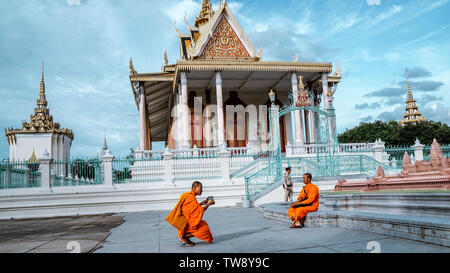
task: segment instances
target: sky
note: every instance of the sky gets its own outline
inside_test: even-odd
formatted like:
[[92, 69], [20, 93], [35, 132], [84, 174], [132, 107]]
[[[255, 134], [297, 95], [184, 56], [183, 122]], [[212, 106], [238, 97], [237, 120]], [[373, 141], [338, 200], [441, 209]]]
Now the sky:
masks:
[[[173, 22], [181, 32], [187, 32], [184, 15], [192, 25], [200, 10], [202, 0], [20, 0], [0, 2], [0, 129], [11, 128], [20, 129], [23, 119], [28, 121], [34, 109], [39, 91], [42, 61], [45, 63], [46, 94], [50, 113], [61, 126], [73, 130], [75, 136], [71, 151], [71, 156], [94, 156], [101, 150], [105, 133], [113, 155], [126, 155], [139, 144], [139, 116], [130, 87], [128, 61], [133, 56], [135, 69], [140, 73], [159, 72], [163, 63], [163, 54], [165, 49], [170, 63], [175, 63], [179, 56], [179, 45]], [[335, 95], [335, 103], [338, 134], [363, 122], [378, 120], [400, 120], [404, 112], [407, 88], [404, 68], [408, 67], [412, 90], [420, 110], [426, 118], [450, 124], [450, 100], [448, 96], [450, 85], [450, 22], [447, 18], [450, 13], [450, 0], [315, 0], [251, 0], [228, 0], [227, 3], [256, 49], [263, 47], [263, 61], [293, 61], [298, 53], [300, 61], [339, 63], [342, 68], [342, 79]], [[0, 158], [9, 157], [8, 139], [4, 136], [0, 138]], [[217, 7], [217, 1], [212, 0], [213, 7]]]

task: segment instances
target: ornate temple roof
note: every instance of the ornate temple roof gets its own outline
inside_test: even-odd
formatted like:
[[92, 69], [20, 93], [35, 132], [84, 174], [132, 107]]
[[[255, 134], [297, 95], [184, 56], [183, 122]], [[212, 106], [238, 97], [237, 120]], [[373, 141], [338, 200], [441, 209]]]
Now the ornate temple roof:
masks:
[[262, 56], [262, 52], [256, 52], [252, 44], [247, 36], [238, 23], [225, 1], [219, 1], [219, 5], [217, 10], [213, 11], [209, 0], [204, 0], [202, 6], [199, 16], [196, 16], [195, 27], [193, 27], [185, 20], [190, 33], [185, 35], [176, 29], [180, 42], [180, 57], [184, 60], [204, 59], [233, 58], [246, 59], [254, 61], [259, 61]]
[[66, 129], [61, 129], [60, 124], [53, 121], [53, 117], [49, 113], [48, 105], [45, 94], [44, 69], [42, 68], [41, 80], [40, 87], [40, 91], [37, 100], [37, 106], [34, 110], [34, 114], [30, 115], [30, 122], [23, 121], [22, 125], [22, 129], [5, 129], [5, 133], [9, 141], [11, 139], [15, 139], [15, 134], [26, 134], [49, 133], [53, 133], [66, 135], [72, 139], [74, 138], [72, 130]]
[[262, 49], [256, 51], [247, 35], [243, 30], [225, 1], [219, 1], [217, 9], [213, 10], [209, 0], [203, 0], [201, 9], [193, 26], [184, 18], [189, 33], [183, 33], [178, 30], [175, 22], [174, 27], [179, 39], [180, 51], [180, 57], [175, 63], [169, 64], [166, 51], [164, 52], [161, 72], [151, 73], [138, 73], [134, 67], [133, 60], [130, 58], [130, 82], [137, 109], [139, 110], [139, 93], [143, 92], [146, 100], [152, 141], [167, 141], [171, 113], [181, 76], [186, 71], [190, 90], [210, 90], [215, 82], [215, 71], [222, 71], [223, 88], [223, 92], [247, 92], [260, 91], [272, 89], [276, 91], [291, 90], [292, 86], [291, 76], [293, 72], [298, 73], [309, 87], [315, 90], [321, 87], [321, 77], [323, 73], [327, 74], [331, 94], [341, 79], [341, 70], [339, 65], [333, 74], [333, 63], [307, 62], [300, 62], [297, 54], [294, 61], [262, 61]]

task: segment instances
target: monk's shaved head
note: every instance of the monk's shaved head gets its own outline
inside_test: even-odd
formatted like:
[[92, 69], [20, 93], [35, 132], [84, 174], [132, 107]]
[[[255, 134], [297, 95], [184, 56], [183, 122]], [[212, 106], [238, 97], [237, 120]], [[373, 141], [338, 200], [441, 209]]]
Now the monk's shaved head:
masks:
[[192, 189], [191, 189], [195, 194], [200, 196], [201, 195], [203, 191], [202, 187], [202, 183], [198, 182], [200, 181], [194, 181], [192, 185]]
[[201, 187], [202, 183], [198, 181], [194, 181], [196, 182], [193, 182], [191, 190], [192, 189], [193, 189], [199, 186], [200, 185]]

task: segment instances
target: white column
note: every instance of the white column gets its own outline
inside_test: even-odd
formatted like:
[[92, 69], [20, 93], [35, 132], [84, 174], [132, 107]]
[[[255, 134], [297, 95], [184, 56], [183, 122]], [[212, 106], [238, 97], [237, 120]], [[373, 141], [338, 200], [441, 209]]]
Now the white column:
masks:
[[315, 143], [316, 141], [315, 123], [315, 113], [313, 111], [309, 111], [309, 116], [311, 132], [311, 142]]
[[221, 147], [226, 146], [225, 140], [224, 137], [224, 114], [223, 107], [222, 86], [222, 81], [221, 72], [217, 70], [216, 75], [216, 88], [217, 108], [217, 117], [218, 131], [217, 135], [218, 139], [218, 146]]
[[188, 93], [187, 80], [187, 76], [186, 72], [181, 72], [181, 99], [182, 115], [183, 125], [182, 123], [183, 129], [182, 137], [183, 141], [182, 148], [185, 149], [189, 149], [190, 147], [190, 112], [188, 106]]
[[141, 90], [141, 88], [139, 85], [139, 96], [140, 100], [139, 100], [140, 124], [140, 145], [139, 147], [141, 151], [145, 150], [146, 130], [145, 126], [146, 124], [145, 119], [146, 109], [145, 97], [144, 90]]
[[[295, 142], [298, 143], [304, 143], [303, 122], [300, 111], [295, 111], [294, 114], [295, 134]], [[294, 100], [294, 105], [297, 98], [298, 88], [298, 84], [297, 73], [292, 73], [291, 77], [292, 87], [292, 93]]]
[[324, 105], [325, 109], [328, 109], [329, 104], [328, 99], [328, 91], [329, 93], [328, 84], [328, 75], [325, 73], [323, 73], [322, 76], [322, 82], [323, 96]]
[[305, 110], [304, 111], [304, 117], [305, 133], [305, 142], [309, 144], [310, 142], [310, 134], [309, 121], [308, 116], [309, 118], [309, 112], [311, 111]]

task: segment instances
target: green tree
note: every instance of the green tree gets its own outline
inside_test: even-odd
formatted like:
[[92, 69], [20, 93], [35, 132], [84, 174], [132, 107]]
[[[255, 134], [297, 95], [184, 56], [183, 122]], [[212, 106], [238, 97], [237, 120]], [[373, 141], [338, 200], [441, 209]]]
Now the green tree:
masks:
[[348, 129], [337, 137], [340, 143], [356, 143], [373, 142], [377, 139], [380, 139], [386, 143], [386, 146], [401, 146], [403, 145], [410, 146], [414, 144], [416, 139], [420, 140], [423, 145], [430, 145], [435, 138], [441, 144], [450, 144], [450, 127], [446, 124], [439, 122], [429, 121], [425, 121], [414, 124], [401, 125], [400, 122], [392, 121], [383, 122], [378, 120], [370, 123], [361, 123], [357, 126], [351, 129]]

